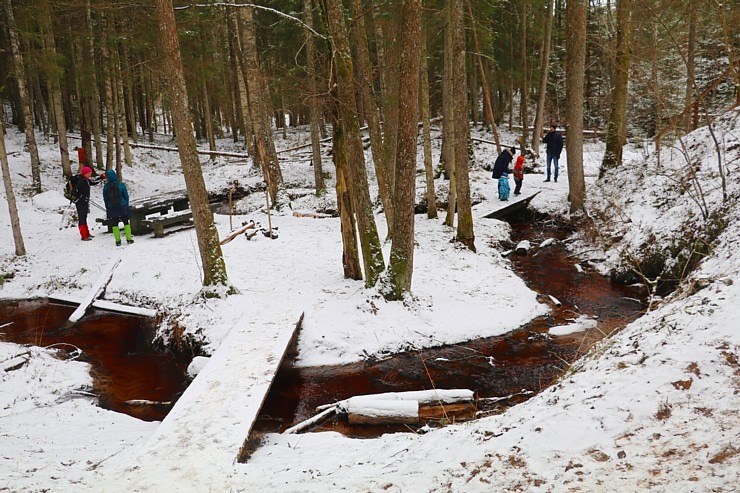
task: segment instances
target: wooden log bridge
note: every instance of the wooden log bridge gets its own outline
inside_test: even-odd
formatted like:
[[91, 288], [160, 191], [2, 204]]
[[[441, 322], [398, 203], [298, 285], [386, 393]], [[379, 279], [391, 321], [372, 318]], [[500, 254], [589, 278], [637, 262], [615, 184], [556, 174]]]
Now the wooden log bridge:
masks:
[[533, 198], [541, 192], [539, 191], [529, 196], [522, 198], [510, 203], [506, 203], [497, 209], [482, 216], [482, 218], [491, 219], [502, 219], [512, 214], [520, 212], [526, 209]]

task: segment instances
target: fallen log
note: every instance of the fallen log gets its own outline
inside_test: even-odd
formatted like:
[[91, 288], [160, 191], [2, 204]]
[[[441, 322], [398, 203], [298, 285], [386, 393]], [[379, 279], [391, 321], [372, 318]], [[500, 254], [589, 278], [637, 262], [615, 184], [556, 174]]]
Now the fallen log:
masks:
[[8, 372], [20, 369], [27, 364], [30, 359], [30, 352], [24, 352], [26, 353], [19, 354], [3, 361], [2, 364], [2, 368], [4, 372]]
[[122, 258], [117, 258], [107, 265], [103, 272], [79, 306], [70, 316], [68, 320], [63, 324], [62, 328], [65, 329], [71, 328], [85, 313], [89, 307], [102, 292], [110, 281], [115, 269], [120, 262]]
[[323, 213], [311, 212], [307, 212], [293, 211], [292, 215], [295, 217], [299, 217], [320, 218], [329, 218], [333, 217], [332, 215]]
[[324, 410], [318, 414], [291, 427], [285, 430], [282, 434], [294, 434], [299, 432], [307, 428], [316, 424], [336, 412], [337, 408], [338, 407], [334, 406]]
[[373, 400], [369, 399], [353, 400], [351, 397], [348, 401], [345, 409], [348, 416], [349, 424], [418, 424], [419, 420], [419, 402], [412, 400], [393, 400], [381, 399]]
[[467, 389], [434, 389], [432, 390], [383, 393], [355, 396], [345, 400], [326, 405], [318, 406], [316, 410], [321, 410], [336, 406], [340, 406], [340, 410], [344, 407], [348, 401], [353, 400], [356, 402], [360, 402], [365, 399], [370, 401], [381, 400], [411, 400], [416, 401], [421, 405], [443, 404], [470, 401], [474, 400], [474, 392]]
[[529, 241], [527, 240], [521, 240], [517, 245], [515, 249], [515, 253], [518, 255], [527, 255], [528, 252], [531, 246]]
[[220, 242], [220, 246], [228, 243], [238, 236], [244, 233], [248, 230], [256, 227], [254, 221], [250, 221], [248, 224], [244, 225], [240, 228], [232, 232], [225, 238]]

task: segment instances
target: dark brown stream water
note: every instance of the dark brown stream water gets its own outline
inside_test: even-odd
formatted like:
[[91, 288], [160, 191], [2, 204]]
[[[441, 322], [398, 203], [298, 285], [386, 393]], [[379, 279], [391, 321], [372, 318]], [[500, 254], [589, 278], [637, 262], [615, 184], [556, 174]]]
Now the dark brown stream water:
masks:
[[[493, 412], [522, 401], [551, 384], [576, 359], [605, 334], [625, 325], [640, 314], [644, 296], [639, 290], [617, 284], [595, 273], [579, 272], [562, 243], [558, 242], [541, 250], [537, 255], [512, 256], [512, 266], [529, 286], [538, 293], [555, 296], [563, 305], [553, 309], [550, 315], [539, 318], [502, 336], [476, 340], [455, 345], [398, 354], [379, 361], [368, 361], [340, 366], [300, 368], [284, 361], [253, 429], [252, 439], [268, 432], [279, 432], [316, 414], [316, 406], [332, 403], [355, 395], [430, 389], [435, 388], [463, 388], [473, 390], [479, 399], [517, 395], [487, 408], [478, 403], [478, 411]], [[331, 430], [357, 437], [370, 437], [397, 431], [410, 431], [405, 425], [350, 426], [343, 418], [335, 418], [323, 422], [311, 430]], [[568, 234], [553, 227], [537, 227], [526, 224], [514, 224], [512, 238], [515, 243], [525, 238], [536, 244], [552, 236], [562, 241]], [[598, 317], [598, 324], [596, 328], [566, 336], [549, 336], [548, 328], [567, 323], [581, 313]], [[458, 418], [470, 419], [470, 410], [466, 408]]]
[[162, 420], [191, 381], [185, 373], [190, 360], [190, 355], [158, 350], [152, 346], [151, 341], [154, 330], [151, 320], [143, 317], [124, 315], [92, 309], [71, 329], [66, 330], [60, 329], [76, 307], [40, 299], [27, 301], [0, 301], [0, 326], [12, 320], [12, 325], [0, 328], [0, 339], [11, 342], [45, 347], [54, 344], [70, 344], [82, 349], [81, 360], [91, 364], [94, 382], [92, 392], [98, 395], [101, 407], [133, 416], [146, 421]]
[[[534, 247], [527, 256], [511, 256], [512, 266], [531, 288], [540, 294], [555, 296], [562, 304], [550, 313], [504, 335], [447, 346], [398, 354], [384, 359], [331, 367], [298, 368], [284, 361], [252, 431], [251, 440], [256, 440], [264, 433], [281, 431], [316, 414], [316, 407], [358, 395], [438, 388], [464, 388], [476, 391], [477, 406], [462, 406], [449, 410], [445, 419], [471, 419], [477, 412], [494, 413], [522, 401], [551, 384], [577, 358], [595, 342], [637, 317], [643, 308], [644, 292], [615, 283], [597, 274], [579, 271], [563, 245], [559, 242], [538, 251]], [[81, 359], [91, 364], [95, 392], [102, 407], [147, 420], [162, 420], [190, 382], [185, 372], [192, 355], [158, 350], [152, 346], [153, 321], [144, 318], [92, 310], [70, 330], [59, 329], [75, 307], [46, 300], [0, 302], [0, 325], [12, 321], [11, 325], [0, 329], [0, 339], [17, 343], [44, 346], [61, 343], [71, 344], [83, 350]], [[406, 425], [351, 426], [343, 418], [332, 418], [311, 429], [337, 431], [349, 436], [370, 437], [390, 432], [409, 431]], [[513, 224], [512, 241], [528, 239], [535, 245], [547, 238], [565, 239], [567, 232], [552, 225]], [[565, 336], [549, 336], [549, 327], [568, 323], [581, 313], [598, 318], [597, 328]], [[436, 411], [425, 410], [429, 415], [421, 421], [434, 425], [442, 416]], [[500, 401], [485, 400], [501, 397]]]

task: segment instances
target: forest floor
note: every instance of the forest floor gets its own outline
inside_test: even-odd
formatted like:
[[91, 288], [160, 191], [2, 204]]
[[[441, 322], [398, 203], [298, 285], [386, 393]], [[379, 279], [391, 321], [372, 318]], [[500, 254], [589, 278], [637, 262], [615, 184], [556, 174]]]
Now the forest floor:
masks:
[[[420, 434], [400, 433], [364, 440], [329, 432], [294, 435], [268, 434], [246, 463], [231, 462], [186, 464], [188, 442], [156, 451], [164, 467], [146, 472], [135, 459], [161, 425], [98, 408], [95, 399], [74, 392], [92, 383], [87, 363], [57, 359], [53, 350], [36, 347], [24, 368], [0, 373], [0, 491], [283, 491], [287, 492], [374, 491], [421, 492], [558, 491], [736, 491], [740, 461], [738, 452], [740, 360], [737, 322], [740, 312], [740, 229], [737, 202], [740, 192], [740, 112], [736, 109], [715, 122], [720, 154], [707, 128], [696, 130], [679, 146], [665, 148], [659, 162], [644, 145], [628, 147], [624, 165], [597, 182], [603, 144], [587, 141], [584, 157], [588, 190], [586, 214], [575, 218], [568, 213], [567, 161], [563, 155], [559, 183], [543, 183], [543, 157], [525, 178], [524, 193], [541, 191], [531, 204], [538, 211], [593, 225], [572, 242], [573, 254], [606, 272], [650, 249], [670, 265], [685, 245], [681, 238], [699, 239], [696, 232], [714, 231], [698, 267], [683, 277], [677, 290], [662, 298], [654, 295], [644, 315], [598, 345], [563, 374], [556, 384], [505, 413]], [[163, 315], [162, 334], [176, 324], [214, 356], [235, 331], [244, 337], [295, 322], [304, 313], [297, 363], [306, 366], [342, 364], [367, 357], [503, 334], [550, 311], [513, 271], [500, 246], [510, 239], [508, 223], [480, 218], [500, 205], [488, 170], [496, 156], [492, 145], [474, 145], [477, 164], [471, 171], [477, 254], [451, 243], [454, 231], [435, 220], [417, 214], [413, 296], [402, 303], [386, 303], [376, 290], [342, 277], [339, 219], [294, 216], [293, 211], [310, 213], [336, 208], [331, 178], [327, 196], [314, 197], [309, 152], [286, 155], [281, 165], [293, 199], [292, 210], [273, 211], [269, 221], [279, 228], [279, 239], [240, 237], [223, 246], [230, 281], [240, 293], [217, 300], [202, 297], [197, 242], [192, 229], [161, 238], [137, 237], [134, 245], [117, 248], [101, 226], [93, 227], [94, 241], [81, 243], [62, 192], [62, 178], [54, 143], [39, 136], [44, 194], [29, 194], [31, 175], [21, 133], [9, 128], [5, 142], [28, 256], [15, 258], [5, 193], [0, 194], [0, 273], [3, 279], [0, 299], [22, 299], [60, 294], [82, 297], [112, 257], [122, 260], [104, 294], [107, 300], [155, 309]], [[134, 147], [134, 164], [122, 170], [133, 199], [185, 188], [176, 153]], [[243, 161], [222, 158], [202, 161], [208, 191], [223, 194], [234, 181], [247, 188], [260, 184], [260, 170]], [[221, 238], [244, 220], [267, 225], [263, 193], [253, 193], [235, 203], [235, 216], [214, 215]], [[309, 142], [304, 130], [276, 140], [279, 149]], [[0, 363], [30, 349], [0, 342]], [[235, 399], [230, 390], [212, 383], [214, 402]], [[250, 379], [249, 354], [237, 370]], [[446, 197], [446, 181], [435, 181], [440, 199]], [[385, 235], [385, 220], [381, 214], [375, 216], [382, 239]], [[209, 446], [216, 450], [226, 437], [214, 435]], [[239, 147], [222, 140], [224, 151]], [[329, 157], [324, 172], [334, 176]], [[416, 193], [423, 196], [423, 172]], [[515, 137], [502, 131], [505, 143]], [[491, 138], [477, 129], [473, 135]]]

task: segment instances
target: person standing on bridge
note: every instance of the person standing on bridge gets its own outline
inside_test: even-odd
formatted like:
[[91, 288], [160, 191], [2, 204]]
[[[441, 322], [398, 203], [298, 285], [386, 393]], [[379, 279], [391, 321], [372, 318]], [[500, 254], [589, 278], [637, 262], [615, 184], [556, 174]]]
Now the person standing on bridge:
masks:
[[129, 206], [129, 197], [126, 185], [122, 182], [119, 182], [116, 170], [110, 169], [105, 172], [106, 182], [103, 188], [103, 197], [106, 209], [107, 223], [112, 229], [116, 246], [121, 246], [121, 239], [119, 223], [123, 223], [126, 240], [128, 245], [134, 243], [131, 232], [131, 228], [129, 221], [131, 214]]
[[556, 130], [556, 126], [554, 124], [550, 126], [550, 131], [543, 137], [542, 142], [546, 144], [546, 153], [547, 173], [545, 182], [551, 182], [551, 164], [554, 164], [554, 182], [558, 182], [559, 164], [559, 160], [563, 147], [563, 136]]
[[498, 187], [499, 199], [502, 201], [508, 201], [510, 191], [510, 187], [508, 179], [509, 167], [516, 152], [515, 146], [508, 149], [504, 149], [496, 160], [493, 169], [492, 176], [494, 179], [498, 179]]

